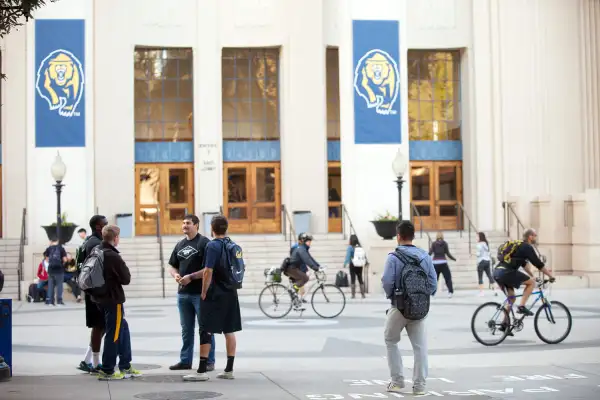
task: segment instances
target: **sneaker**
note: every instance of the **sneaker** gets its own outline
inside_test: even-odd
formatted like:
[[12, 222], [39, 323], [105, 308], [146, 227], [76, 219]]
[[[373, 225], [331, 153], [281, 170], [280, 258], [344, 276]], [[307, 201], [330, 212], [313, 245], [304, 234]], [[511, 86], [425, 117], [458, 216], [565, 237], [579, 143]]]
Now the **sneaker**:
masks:
[[195, 382], [206, 381], [210, 380], [208, 374], [204, 373], [194, 373], [196, 374], [192, 374], [183, 376], [183, 381], [188, 381]]
[[124, 375], [124, 379], [134, 378], [142, 376], [142, 372], [130, 366], [130, 368], [122, 370], [121, 369], [121, 373]]
[[448, 298], [452, 298], [453, 297], [453, 293], [449, 293], [448, 296]]
[[420, 396], [420, 395], [424, 395], [426, 394], [426, 390], [424, 388], [422, 389], [418, 389], [413, 387], [413, 395]]
[[528, 316], [532, 316], [535, 314], [532, 312], [524, 306], [519, 306], [516, 313], [521, 314]]
[[405, 386], [404, 383], [397, 383], [390, 381], [390, 382], [387, 387], [387, 392], [400, 393], [402, 389], [404, 389]]
[[92, 375], [96, 375], [100, 373], [102, 366], [101, 364], [100, 364], [95, 367], [92, 366], [92, 368], [90, 372]]
[[88, 373], [91, 373], [93, 369], [93, 367], [91, 363], [87, 364], [85, 361], [81, 361], [79, 365], [77, 367], [78, 370]]
[[231, 380], [235, 378], [234, 377], [233, 371], [224, 371], [219, 373], [218, 373], [216, 377], [220, 379], [227, 379]]
[[101, 370], [98, 374], [98, 380], [104, 381], [121, 380], [125, 379], [125, 377], [123, 373], [119, 371], [116, 371], [111, 374], [108, 374]]
[[483, 291], [480, 291], [478, 295], [480, 297], [484, 297], [485, 295]]
[[213, 364], [207, 364], [207, 366], [206, 371], [209, 372], [214, 371], [215, 367], [215, 365]]
[[185, 364], [181, 362], [179, 362], [175, 364], [170, 366], [169, 369], [172, 370], [191, 370], [192, 368], [191, 364]]
[[58, 305], [63, 306], [65, 306], [65, 304], [62, 300], [58, 302]]

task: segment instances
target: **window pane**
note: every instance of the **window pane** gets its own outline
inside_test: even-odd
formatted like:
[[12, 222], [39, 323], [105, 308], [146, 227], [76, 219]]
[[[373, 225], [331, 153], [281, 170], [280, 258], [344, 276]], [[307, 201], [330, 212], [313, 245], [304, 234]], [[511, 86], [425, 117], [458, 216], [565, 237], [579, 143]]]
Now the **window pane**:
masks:
[[149, 86], [149, 90], [150, 96], [149, 96], [151, 100], [156, 100], [158, 101], [163, 99], [163, 81], [155, 80], [151, 80], [148, 82]]
[[277, 63], [278, 49], [256, 49], [222, 49], [222, 85], [223, 135], [224, 139], [263, 140], [267, 137], [279, 137], [279, 131], [276, 123], [271, 121], [278, 121], [278, 111], [276, 105], [278, 101], [277, 78]]
[[245, 168], [231, 168], [227, 170], [228, 178], [228, 203], [245, 203], [247, 200], [247, 177]]
[[419, 101], [409, 100], [408, 105], [408, 112], [409, 118], [415, 120], [419, 120], [422, 118], [420, 112], [420, 105]]
[[275, 172], [274, 168], [256, 168], [256, 180], [255, 184], [256, 196], [256, 201], [260, 203], [263, 202], [275, 202]]
[[170, 169], [169, 172], [169, 196], [168, 194], [169, 203], [181, 204], [182, 203], [187, 203], [188, 192], [187, 189], [188, 169], [179, 168], [177, 169]]
[[165, 116], [165, 112], [164, 108], [165, 104], [161, 102], [152, 102], [148, 104], [150, 105], [149, 110], [150, 108], [149, 115], [149, 120], [154, 122], [159, 121], [159, 122], [164, 120]]
[[417, 118], [421, 121], [431, 121], [434, 119], [433, 110], [433, 106], [432, 102], [426, 101], [420, 101], [419, 104], [419, 118]]
[[419, 129], [419, 122], [415, 121], [409, 121], [409, 140], [421, 140]]
[[187, 80], [181, 80], [178, 82], [179, 92], [179, 98], [188, 99], [193, 99], [193, 80], [189, 79], [190, 80], [186, 79]]
[[413, 166], [411, 169], [411, 193], [413, 201], [430, 200], [430, 178], [431, 176], [429, 167]]
[[[135, 49], [134, 56], [134, 68], [136, 79], [134, 83], [134, 101], [135, 119], [141, 123], [135, 125], [136, 140], [178, 140], [191, 137], [190, 116], [193, 109], [193, 54], [191, 49], [181, 48], [165, 48], [161, 49], [140, 47]], [[180, 101], [184, 99], [189, 101]]]
[[457, 200], [457, 168], [454, 166], [440, 166], [438, 172], [438, 182], [439, 200], [445, 201], [446, 200]]
[[149, 205], [158, 205], [159, 178], [159, 172], [158, 168], [141, 168], [139, 171], [139, 204], [148, 206]]
[[419, 122], [419, 128], [420, 140], [433, 140], [434, 136], [433, 131], [433, 121], [423, 121]]

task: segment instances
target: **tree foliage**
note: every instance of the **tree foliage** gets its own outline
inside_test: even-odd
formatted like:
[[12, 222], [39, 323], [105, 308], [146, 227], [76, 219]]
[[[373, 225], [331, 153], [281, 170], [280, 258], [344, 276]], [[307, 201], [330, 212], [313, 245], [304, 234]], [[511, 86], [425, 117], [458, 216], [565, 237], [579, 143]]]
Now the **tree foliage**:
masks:
[[[34, 11], [44, 6], [48, 2], [53, 2], [58, 0], [0, 0], [0, 39], [6, 35], [14, 28], [21, 26], [31, 18]], [[4, 74], [0, 74], [0, 78], [4, 78]]]

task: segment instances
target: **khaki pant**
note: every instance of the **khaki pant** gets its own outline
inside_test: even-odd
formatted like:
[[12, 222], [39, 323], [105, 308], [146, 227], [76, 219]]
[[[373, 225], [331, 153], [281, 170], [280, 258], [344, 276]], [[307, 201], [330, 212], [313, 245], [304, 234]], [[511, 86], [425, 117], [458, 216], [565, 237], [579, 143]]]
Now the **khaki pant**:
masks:
[[406, 329], [410, 341], [412, 346], [414, 355], [413, 384], [414, 389], [421, 390], [425, 389], [428, 367], [426, 331], [426, 319], [417, 321], [407, 320], [394, 305], [388, 311], [384, 334], [387, 351], [387, 355], [388, 365], [392, 382], [404, 386], [403, 364], [398, 345], [400, 341], [402, 329]]

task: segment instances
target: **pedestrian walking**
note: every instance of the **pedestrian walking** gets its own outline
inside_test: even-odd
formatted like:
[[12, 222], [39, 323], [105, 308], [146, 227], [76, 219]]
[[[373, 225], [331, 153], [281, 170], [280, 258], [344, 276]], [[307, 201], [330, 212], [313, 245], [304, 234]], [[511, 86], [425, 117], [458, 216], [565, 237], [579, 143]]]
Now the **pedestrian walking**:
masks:
[[483, 274], [485, 273], [488, 279], [490, 289], [491, 289], [496, 296], [499, 294], [495, 291], [495, 286], [493, 277], [491, 273], [491, 256], [488, 242], [486, 236], [484, 232], [478, 232], [478, 240], [476, 248], [477, 250], [477, 268], [479, 288], [480, 289], [479, 296], [483, 297], [484, 295]]
[[[181, 327], [182, 345], [179, 362], [169, 367], [172, 370], [188, 370], [192, 369], [195, 335], [195, 325], [197, 320], [200, 327], [201, 307], [202, 275], [192, 282], [189, 278], [191, 274], [201, 272], [204, 264], [206, 247], [210, 240], [199, 233], [199, 218], [195, 215], [185, 215], [182, 222], [182, 230], [185, 236], [182, 240], [177, 243], [169, 259], [169, 273], [179, 285], [177, 299]], [[214, 337], [211, 337], [211, 347], [208, 358], [207, 371], [214, 371], [215, 357]]]
[[444, 240], [443, 232], [437, 232], [436, 241], [432, 243], [429, 253], [430, 256], [433, 255], [433, 263], [438, 281], [441, 273], [442, 274], [446, 285], [448, 289], [448, 297], [451, 298], [454, 292], [453, 287], [451, 272], [447, 261], [446, 256], [455, 262], [456, 260], [449, 251], [448, 243]]
[[387, 311], [384, 335], [387, 352], [387, 358], [391, 379], [387, 388], [388, 392], [399, 393], [405, 386], [405, 382], [402, 359], [398, 346], [401, 336], [401, 332], [406, 329], [414, 354], [413, 381], [413, 392], [416, 396], [425, 394], [426, 382], [428, 371], [428, 362], [426, 328], [426, 319], [429, 309], [430, 296], [435, 294], [437, 287], [436, 273], [430, 258], [425, 250], [415, 247], [412, 243], [414, 239], [414, 225], [409, 221], [400, 221], [396, 228], [398, 245], [394, 252], [390, 253], [385, 261], [382, 284], [387, 298], [391, 300], [391, 306]]

